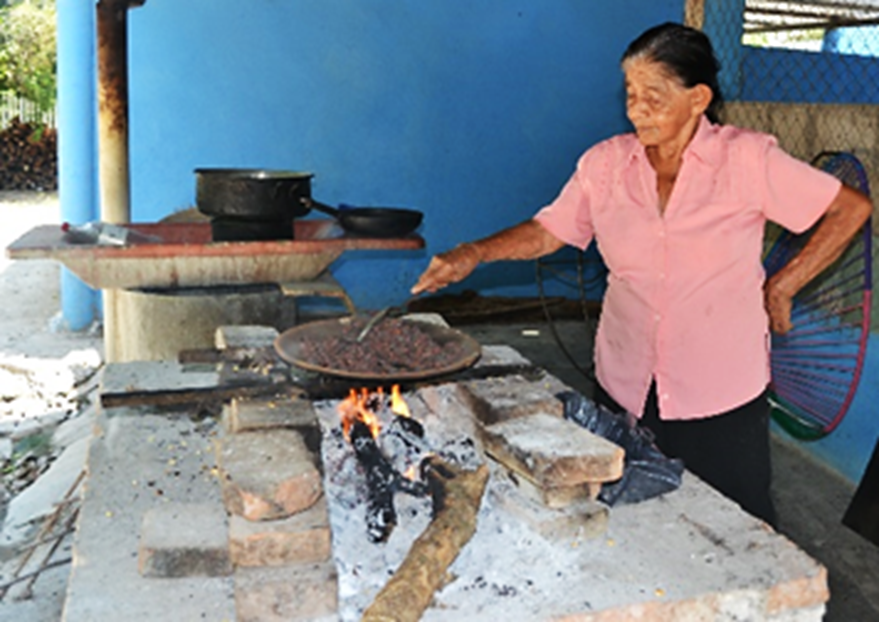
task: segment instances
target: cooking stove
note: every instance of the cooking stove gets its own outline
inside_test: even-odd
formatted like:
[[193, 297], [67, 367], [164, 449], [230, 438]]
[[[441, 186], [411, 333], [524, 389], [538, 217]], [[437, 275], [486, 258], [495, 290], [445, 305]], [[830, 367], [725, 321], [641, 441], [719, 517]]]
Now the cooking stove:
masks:
[[[105, 359], [110, 362], [149, 359], [174, 358], [179, 349], [210, 345], [217, 325], [272, 323], [265, 309], [278, 309], [285, 296], [325, 296], [342, 300], [352, 312], [354, 306], [344, 289], [333, 279], [327, 268], [347, 250], [414, 251], [424, 248], [424, 239], [415, 233], [395, 238], [364, 237], [345, 233], [334, 219], [295, 219], [293, 240], [215, 242], [210, 222], [135, 223], [124, 225], [134, 233], [131, 244], [120, 246], [70, 243], [58, 225], [42, 225], [31, 230], [6, 248], [11, 259], [56, 259], [89, 286], [104, 290], [104, 329]], [[247, 292], [253, 285], [273, 285], [277, 291], [264, 294]]]
[[[101, 385], [102, 410], [91, 449], [65, 613], [69, 622], [110, 622], [123, 607], [132, 617], [177, 619], [185, 606], [190, 618], [357, 620], [396, 576], [412, 549], [434, 523], [431, 497], [398, 493], [393, 497], [398, 520], [386, 539], [372, 542], [368, 536], [366, 476], [342, 430], [339, 411], [345, 392], [309, 393], [282, 383], [277, 394], [236, 398], [224, 405], [222, 430], [204, 424], [204, 391], [216, 390], [221, 374], [211, 366], [142, 361], [109, 365]], [[534, 500], [507, 466], [490, 453], [479, 430], [486, 400], [496, 415], [528, 417], [552, 408], [546, 398], [567, 388], [554, 377], [544, 374], [435, 382], [403, 389], [402, 397], [423, 428], [425, 444], [449, 465], [490, 471], [471, 537], [462, 547], [421, 615], [396, 619], [436, 621], [487, 620], [600, 622], [609, 619], [777, 619], [820, 620], [827, 597], [826, 571], [793, 545], [686, 472], [681, 489], [644, 503], [614, 507], [610, 513], [569, 517]], [[141, 533], [156, 505], [188, 507], [195, 502], [209, 516], [226, 517], [228, 509], [216, 491], [242, 480], [222, 475], [228, 465], [214, 460], [216, 444], [235, 436], [272, 441], [282, 432], [302, 432], [309, 450], [319, 456], [323, 495], [313, 506], [287, 519], [251, 521], [232, 515], [222, 542], [232, 550], [248, 549], [246, 559], [238, 558], [231, 575], [157, 579], [139, 574], [136, 559], [143, 551]], [[529, 362], [509, 347], [482, 345], [483, 357], [472, 367], [529, 366]], [[192, 419], [181, 415], [180, 402], [171, 417], [158, 406], [162, 401], [125, 402], [126, 396], [142, 400], [150, 391], [183, 398], [189, 385]], [[391, 438], [380, 440], [383, 452], [395, 456]], [[179, 527], [168, 517], [165, 533], [177, 533]], [[257, 469], [269, 476], [278, 469]]]

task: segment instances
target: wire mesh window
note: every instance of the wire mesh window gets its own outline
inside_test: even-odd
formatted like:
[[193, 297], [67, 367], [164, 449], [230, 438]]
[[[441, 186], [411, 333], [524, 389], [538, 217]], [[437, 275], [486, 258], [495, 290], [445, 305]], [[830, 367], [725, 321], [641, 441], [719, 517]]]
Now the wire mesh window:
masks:
[[[874, 199], [879, 195], [879, 0], [686, 0], [685, 22], [705, 31], [710, 37], [722, 66], [721, 87], [725, 99], [724, 122], [775, 134], [784, 150], [809, 162], [822, 151], [851, 151], [865, 166]], [[872, 320], [873, 331], [879, 326], [879, 313], [874, 308]]]

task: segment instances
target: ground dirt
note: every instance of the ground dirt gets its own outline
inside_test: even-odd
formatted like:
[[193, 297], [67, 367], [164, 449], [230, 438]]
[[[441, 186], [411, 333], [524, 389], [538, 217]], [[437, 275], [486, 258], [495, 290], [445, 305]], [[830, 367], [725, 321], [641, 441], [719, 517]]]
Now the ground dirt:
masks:
[[[60, 619], [69, 568], [70, 544], [77, 494], [68, 494], [82, 469], [96, 375], [102, 363], [102, 342], [99, 325], [79, 333], [65, 330], [60, 315], [60, 266], [53, 260], [12, 261], [6, 256], [5, 247], [36, 225], [60, 223], [59, 202], [55, 193], [0, 192], [0, 246], [5, 250], [0, 257], [0, 468], [0, 619], [17, 619], [32, 622], [52, 622]], [[31, 586], [27, 580], [6, 589], [8, 582], [43, 568]], [[33, 541], [42, 530], [49, 542], [29, 550], [23, 546]], [[45, 530], [48, 520], [57, 513], [57, 525]], [[58, 509], [57, 505], [66, 497], [72, 502]]]

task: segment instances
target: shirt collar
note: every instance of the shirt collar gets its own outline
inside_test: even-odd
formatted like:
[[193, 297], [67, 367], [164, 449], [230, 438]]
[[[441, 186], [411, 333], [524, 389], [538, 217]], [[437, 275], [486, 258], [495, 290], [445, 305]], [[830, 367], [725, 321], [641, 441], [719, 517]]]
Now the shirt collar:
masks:
[[[692, 139], [685, 149], [684, 157], [689, 157], [688, 154], [690, 154], [703, 162], [707, 164], [715, 163], [719, 156], [719, 146], [716, 141], [711, 140], [716, 131], [716, 126], [711, 123], [705, 115], [701, 115], [696, 131]], [[646, 159], [646, 152], [643, 146], [636, 138], [628, 155], [627, 160], [631, 162], [642, 158]]]

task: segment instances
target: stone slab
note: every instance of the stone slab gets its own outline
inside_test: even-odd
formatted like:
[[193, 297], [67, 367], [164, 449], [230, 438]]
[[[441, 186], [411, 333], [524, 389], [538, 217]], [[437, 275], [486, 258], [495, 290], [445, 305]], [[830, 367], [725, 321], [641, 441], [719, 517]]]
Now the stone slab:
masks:
[[588, 482], [604, 482], [616, 480], [622, 476], [624, 452], [620, 447], [594, 434], [574, 423], [551, 414], [540, 413], [513, 419], [482, 428], [481, 433], [486, 452], [507, 467], [545, 489], [578, 485]]
[[224, 501], [230, 514], [238, 515], [250, 520], [273, 520], [285, 518], [312, 506], [323, 494], [321, 475], [316, 463], [318, 459], [307, 446], [302, 435], [294, 430], [274, 430], [241, 433], [222, 437], [216, 441], [217, 459]]
[[234, 591], [232, 577], [191, 577], [175, 579], [144, 578], [138, 571], [138, 550], [140, 530], [145, 514], [153, 508], [172, 503], [210, 504], [220, 516], [224, 511], [213, 467], [210, 436], [212, 429], [183, 417], [170, 417], [141, 409], [112, 409], [112, 417], [105, 411], [98, 416], [95, 436], [90, 439], [86, 479], [72, 553], [73, 559], [62, 618], [64, 622], [151, 622], [158, 620], [234, 620]]
[[256, 348], [271, 347], [279, 334], [278, 330], [270, 326], [248, 325], [221, 326], [216, 329], [215, 336], [215, 345], [218, 349], [237, 348]]
[[149, 392], [195, 390], [213, 388], [219, 384], [219, 371], [204, 366], [188, 367], [174, 361], [133, 361], [122, 363], [113, 363], [105, 366], [102, 373], [100, 391], [102, 396], [140, 392]]
[[458, 389], [461, 393], [463, 402], [468, 406], [477, 420], [486, 426], [513, 419], [539, 413], [563, 417], [563, 403], [538, 382], [530, 382], [518, 377], [504, 377], [458, 383]]
[[296, 565], [273, 568], [238, 568], [235, 573], [235, 598], [238, 622], [289, 622], [334, 619], [338, 608], [338, 581], [335, 567], [330, 561], [318, 564]]
[[232, 573], [228, 540], [228, 526], [225, 513], [218, 512], [215, 503], [186, 503], [174, 502], [151, 508], [144, 515], [141, 531], [138, 561], [139, 571], [143, 576], [169, 578], [200, 576], [213, 577], [226, 576]]
[[325, 561], [331, 557], [331, 536], [326, 498], [322, 498], [310, 508], [286, 519], [273, 521], [250, 521], [239, 516], [232, 515], [229, 520], [229, 554], [234, 564], [239, 567], [279, 566], [283, 565]]

